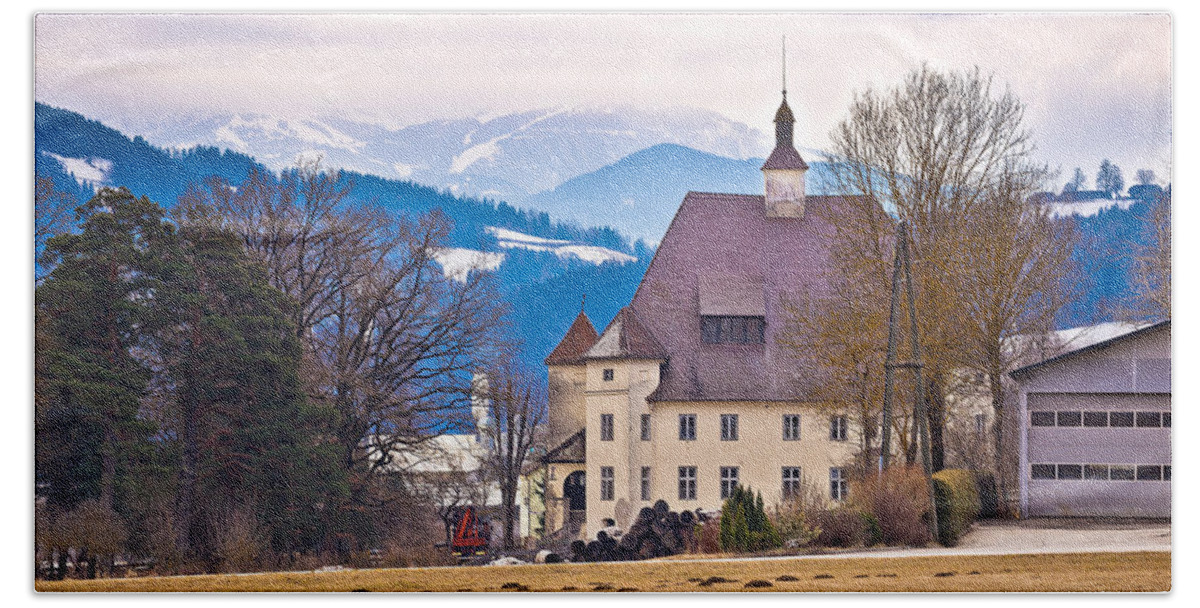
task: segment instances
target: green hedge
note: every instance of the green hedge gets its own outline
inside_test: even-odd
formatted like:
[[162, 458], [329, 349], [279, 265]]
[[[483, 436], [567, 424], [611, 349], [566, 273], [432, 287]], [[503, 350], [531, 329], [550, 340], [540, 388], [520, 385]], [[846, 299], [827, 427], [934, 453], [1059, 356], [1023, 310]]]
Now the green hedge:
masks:
[[939, 542], [945, 546], [954, 546], [979, 515], [981, 507], [979, 495], [974, 474], [970, 471], [961, 469], [947, 469], [933, 474], [933, 479], [938, 522]]

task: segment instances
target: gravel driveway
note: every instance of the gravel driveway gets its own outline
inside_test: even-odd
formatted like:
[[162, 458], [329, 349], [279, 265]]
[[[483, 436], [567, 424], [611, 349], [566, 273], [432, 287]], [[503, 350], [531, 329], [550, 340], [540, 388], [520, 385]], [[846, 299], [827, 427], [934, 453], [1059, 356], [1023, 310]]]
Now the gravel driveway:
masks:
[[1037, 519], [1020, 522], [978, 522], [956, 547], [864, 549], [816, 555], [734, 558], [715, 558], [710, 561], [737, 561], [749, 559], [831, 559], [851, 557], [876, 558], [952, 555], [993, 555], [1039, 553], [1171, 551], [1171, 527], [1168, 521], [1122, 521]]

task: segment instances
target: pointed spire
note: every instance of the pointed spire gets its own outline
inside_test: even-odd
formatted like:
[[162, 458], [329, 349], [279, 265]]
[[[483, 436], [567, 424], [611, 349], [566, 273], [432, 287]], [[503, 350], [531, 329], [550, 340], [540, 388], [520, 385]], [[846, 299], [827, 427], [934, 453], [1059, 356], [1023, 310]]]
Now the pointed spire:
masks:
[[764, 199], [767, 217], [798, 218], [803, 216], [805, 196], [804, 172], [809, 168], [794, 146], [794, 127], [795, 119], [787, 101], [786, 36], [783, 36], [781, 49], [782, 101], [776, 113], [774, 120], [776, 128], [776, 146], [762, 167], [765, 181]]
[[784, 103], [786, 104], [787, 83], [786, 82], [787, 75], [786, 60], [786, 35], [782, 35], [782, 94]]

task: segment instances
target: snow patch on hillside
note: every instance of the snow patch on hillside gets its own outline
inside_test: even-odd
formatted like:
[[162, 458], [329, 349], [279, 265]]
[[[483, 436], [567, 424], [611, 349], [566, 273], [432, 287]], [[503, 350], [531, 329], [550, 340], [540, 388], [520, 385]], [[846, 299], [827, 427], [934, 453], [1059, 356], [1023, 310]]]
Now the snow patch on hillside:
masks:
[[578, 243], [570, 241], [544, 238], [526, 234], [502, 228], [489, 226], [485, 229], [497, 238], [499, 246], [503, 248], [520, 248], [535, 251], [540, 251], [553, 253], [561, 258], [573, 256], [581, 260], [599, 265], [606, 262], [613, 261], [623, 263], [636, 261], [637, 257], [603, 247]]
[[1057, 202], [1051, 204], [1050, 213], [1052, 217], [1057, 218], [1073, 216], [1086, 217], [1096, 216], [1100, 211], [1116, 207], [1122, 210], [1127, 210], [1134, 203], [1139, 201], [1135, 199], [1114, 199], [1102, 198], [1072, 202]]
[[366, 144], [320, 121], [308, 120], [290, 120], [267, 116], [249, 116], [235, 115], [229, 122], [216, 129], [214, 133], [218, 140], [229, 144], [239, 151], [249, 152], [249, 145], [241, 134], [256, 132], [263, 138], [270, 140], [294, 140], [317, 146], [322, 146], [354, 152], [360, 151]]
[[90, 185], [95, 186], [105, 185], [114, 163], [109, 160], [97, 157], [85, 158], [71, 158], [48, 152], [42, 152], [58, 161], [66, 172], [72, 175], [80, 186]]
[[469, 273], [476, 270], [496, 270], [505, 259], [505, 253], [487, 252], [463, 248], [441, 248], [432, 254], [435, 261], [442, 267], [444, 276], [460, 282], [465, 282]]
[[469, 166], [480, 160], [489, 159], [493, 159], [500, 150], [498, 142], [508, 136], [503, 136], [488, 141], [484, 143], [470, 147], [454, 158], [449, 169], [449, 174], [460, 174]]

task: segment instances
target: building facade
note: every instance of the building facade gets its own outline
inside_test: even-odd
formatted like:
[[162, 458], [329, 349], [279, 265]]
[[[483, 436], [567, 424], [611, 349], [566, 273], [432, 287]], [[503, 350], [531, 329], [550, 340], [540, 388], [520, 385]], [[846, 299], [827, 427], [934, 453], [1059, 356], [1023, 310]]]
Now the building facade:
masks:
[[794, 118], [785, 95], [776, 117], [776, 147], [763, 167], [765, 196], [690, 192], [684, 198], [630, 304], [598, 335], [583, 311], [546, 361], [549, 377], [551, 450], [547, 458], [547, 531], [591, 537], [609, 517], [625, 528], [641, 508], [663, 498], [674, 509], [717, 509], [737, 484], [761, 492], [768, 506], [807, 489], [835, 501], [845, 497], [847, 472], [859, 445], [858, 431], [845, 415], [814, 399], [816, 379], [778, 339], [786, 327], [789, 301], [826, 292], [825, 273], [834, 228], [820, 211], [845, 201], [842, 197], [805, 195], [806, 164], [792, 143]]
[[1170, 321], [1165, 321], [1013, 371], [1012, 376], [1018, 384], [1020, 432], [1020, 508], [1023, 516], [1171, 517], [1171, 346]]

